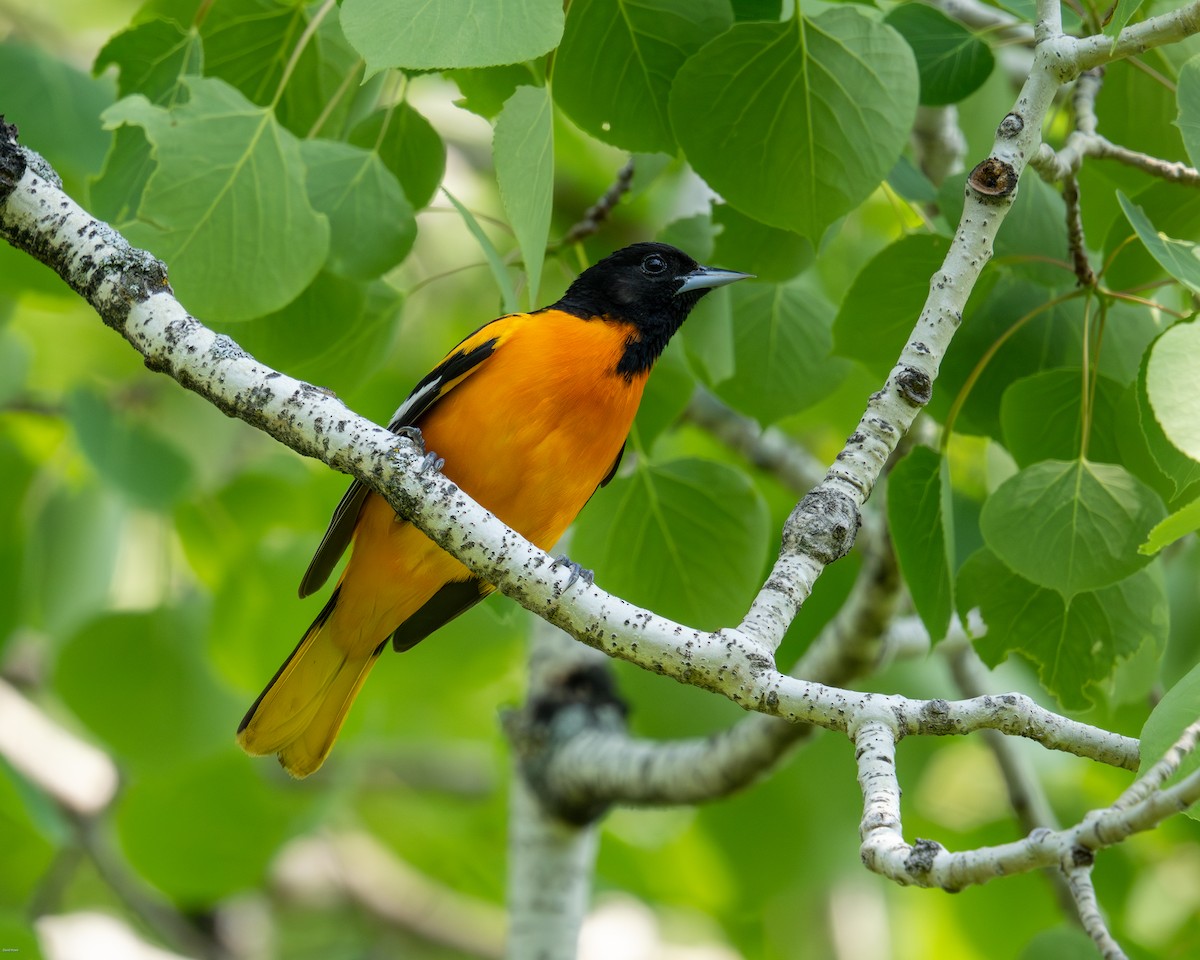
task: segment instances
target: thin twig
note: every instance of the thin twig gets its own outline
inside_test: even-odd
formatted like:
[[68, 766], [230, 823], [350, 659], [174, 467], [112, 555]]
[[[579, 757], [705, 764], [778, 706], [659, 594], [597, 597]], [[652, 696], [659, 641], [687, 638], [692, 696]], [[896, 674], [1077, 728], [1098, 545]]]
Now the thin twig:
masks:
[[1154, 764], [1111, 805], [1117, 809], [1128, 809], [1143, 802], [1177, 772], [1183, 760], [1195, 750], [1200, 739], [1200, 718], [1184, 730], [1176, 741], [1158, 761]]
[[[1039, 829], [1058, 830], [1060, 825], [1036, 776], [1010, 739], [993, 731], [985, 731], [983, 737], [994, 756], [1003, 778], [1012, 808], [1023, 835], [1028, 835]], [[955, 684], [963, 696], [972, 697], [987, 693], [986, 671], [983, 663], [964, 634], [943, 642], [939, 649], [947, 658]], [[1074, 922], [1080, 921], [1077, 904], [1066, 878], [1060, 869], [1046, 866], [1042, 872], [1052, 887], [1062, 913]]]
[[1080, 208], [1080, 197], [1077, 177], [1072, 173], [1064, 178], [1063, 196], [1065, 205], [1068, 242], [1078, 286], [1088, 288], [1095, 287], [1096, 277], [1088, 258]]
[[[1093, 859], [1089, 851], [1075, 850], [1066, 855], [1073, 860], [1062, 868], [1084, 929], [1092, 939], [1104, 960], [1128, 960], [1127, 956], [1111, 934], [1101, 912], [1092, 880]], [[1078, 858], [1080, 862], [1075, 864], [1074, 858]]]
[[582, 218], [568, 229], [560, 240], [549, 245], [548, 250], [554, 250], [571, 245], [597, 232], [610, 215], [625, 194], [630, 190], [635, 170], [632, 156], [619, 171], [615, 180], [598, 201], [586, 210]]

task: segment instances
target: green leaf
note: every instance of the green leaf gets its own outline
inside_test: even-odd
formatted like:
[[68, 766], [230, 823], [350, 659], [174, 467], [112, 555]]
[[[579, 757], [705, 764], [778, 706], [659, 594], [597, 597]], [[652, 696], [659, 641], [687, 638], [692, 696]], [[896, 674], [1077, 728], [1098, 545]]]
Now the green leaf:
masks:
[[1154, 524], [1161, 520], [1165, 512], [1156, 493], [1119, 465], [1075, 460], [1071, 461], [1043, 461], [1018, 472], [1003, 483], [985, 502], [979, 521], [986, 545], [1014, 572], [1040, 586], [1052, 588], [1068, 599], [1079, 593], [1107, 586], [1131, 575], [1150, 561], [1136, 550]]
[[271, 857], [289, 832], [299, 806], [296, 790], [286, 796], [279, 787], [268, 787], [248, 759], [232, 750], [207, 760], [144, 773], [128, 787], [116, 817], [117, 834], [131, 865], [147, 880], [182, 905], [198, 908], [261, 882]]
[[301, 141], [301, 153], [307, 168], [307, 189], [313, 208], [328, 218], [330, 229], [330, 248], [327, 266], [330, 271], [351, 278], [370, 279], [381, 275], [398, 264], [408, 255], [416, 236], [416, 224], [413, 212], [397, 179], [386, 167], [379, 155], [345, 143], [323, 140]]
[[559, 44], [563, 31], [563, 8], [559, 0], [490, 0], [485, 5], [468, 0], [438, 0], [437, 4], [421, 0], [345, 0], [341, 11], [343, 27], [350, 42], [367, 61], [369, 74], [392, 66], [409, 69], [437, 69], [483, 67], [517, 63], [541, 57]]
[[342, 395], [378, 369], [386, 358], [386, 350], [394, 332], [403, 298], [391, 287], [380, 280], [367, 286], [323, 271], [297, 298], [279, 311], [243, 324], [229, 325], [223, 331], [237, 337], [239, 345], [271, 367], [288, 371], [293, 376], [330, 387]]
[[[1157, 704], [1146, 721], [1141, 732], [1141, 755], [1139, 771], [1143, 773], [1156, 763], [1178, 739], [1185, 728], [1200, 719], [1200, 665], [1197, 665], [1172, 686]], [[1200, 751], [1194, 751], [1183, 760], [1178, 772], [1166, 782], [1175, 783], [1200, 767]], [[1193, 819], [1200, 819], [1200, 805], [1194, 804], [1183, 812]]]
[[[1056, 368], [1017, 380], [1003, 394], [1000, 416], [1005, 445], [1020, 467], [1043, 460], [1069, 460], [1079, 456], [1081, 448], [1083, 373], [1079, 370]], [[1095, 383], [1091, 427], [1087, 455], [1090, 460], [1121, 464], [1122, 460], [1117, 444], [1116, 412], [1123, 393], [1121, 385], [1110, 378], [1098, 374]]]
[[250, 100], [264, 106], [272, 102], [286, 63], [292, 54], [307, 22], [305, 5], [287, 0], [239, 0], [239, 2], [213, 4], [203, 17], [200, 24], [206, 55], [206, 74], [223, 80], [240, 91]]
[[872, 373], [882, 378], [890, 373], [915, 326], [929, 294], [930, 279], [941, 266], [949, 249], [950, 241], [938, 235], [914, 234], [901, 238], [882, 250], [862, 268], [843, 300], [832, 327], [833, 353], [859, 361]]
[[[714, 223], [708, 212], [674, 220], [667, 224], [656, 236], [657, 241], [671, 244], [687, 252], [698, 262], [705, 263], [712, 261], [715, 243]], [[701, 301], [701, 306], [711, 300], [711, 296]]]
[[90, 200], [92, 211], [99, 217], [121, 227], [134, 221], [148, 182], [156, 167], [154, 152], [142, 129], [134, 126], [121, 126], [116, 131], [102, 171], [91, 183]]
[[[954, 425], [954, 431], [986, 435], [1003, 442], [1000, 416], [1003, 393], [1017, 380], [1044, 370], [1078, 365], [1082, 348], [1083, 298], [1073, 299], [1047, 307], [1047, 289], [1039, 283], [1013, 276], [1011, 272], [999, 270], [986, 274], [965, 308], [963, 322], [943, 363], [934, 390], [930, 411], [938, 419], [946, 417], [951, 404], [971, 384]], [[1101, 357], [1101, 370], [1107, 369]]]
[[493, 159], [502, 203], [516, 237], [527, 275], [527, 302], [532, 310], [539, 305], [538, 295], [553, 206], [554, 164], [552, 109], [549, 92], [545, 87], [519, 86], [496, 119], [493, 141]]
[[958, 102], [982, 86], [994, 68], [994, 59], [988, 46], [963, 26], [932, 7], [917, 3], [898, 5], [889, 13], [884, 22], [896, 29], [910, 45], [916, 58], [920, 77], [920, 102], [924, 105], [944, 105]]
[[121, 759], [141, 767], [152, 767], [210, 752], [229, 742], [229, 724], [239, 707], [230, 694], [216, 684], [202, 656], [202, 628], [194, 622], [196, 610], [160, 610], [151, 612], [109, 614], [88, 622], [63, 648], [56, 667], [55, 689], [72, 712]]
[[[0, 871], [0, 910], [24, 907], [42, 881], [54, 858], [55, 846], [32, 817], [23, 797], [27, 784], [0, 758], [0, 840], [4, 845], [4, 870]], [[0, 940], [0, 945], [9, 946], [8, 941]]]
[[789, 280], [811, 265], [815, 256], [814, 246], [807, 238], [762, 223], [749, 217], [727, 204], [714, 206], [711, 219], [718, 228], [712, 258], [713, 262], [756, 275], [760, 280], [778, 282]]
[[174, 21], [155, 19], [132, 26], [111, 38], [100, 51], [93, 66], [93, 72], [98, 75], [108, 66], [115, 65], [119, 68], [118, 93], [122, 97], [140, 92], [153, 103], [168, 104], [173, 103], [182, 75], [200, 75], [203, 71], [203, 49], [199, 35], [193, 30], [186, 30]]
[[41, 505], [30, 531], [26, 578], [31, 588], [31, 622], [56, 638], [61, 638], [111, 602], [110, 591], [122, 531], [124, 510], [118, 499], [100, 486], [95, 484], [76, 490], [64, 487], [52, 491]]
[[[359, 98], [370, 97], [371, 106], [375, 104], [373, 84], [363, 82], [364, 64], [346, 39], [342, 30], [338, 7], [333, 7], [323, 18], [302, 52], [276, 106], [276, 116], [283, 125], [300, 137], [312, 137], [320, 134], [330, 137], [339, 136], [349, 118], [360, 116]], [[319, 7], [309, 3], [306, 26], [311, 24], [312, 14]], [[294, 50], [287, 49], [288, 58]]]
[[702, 379], [710, 385], [722, 382], [735, 373], [734, 348], [734, 324], [730, 287], [722, 287], [713, 291], [695, 308], [682, 328], [682, 336], [689, 360]]
[[176, 445], [128, 414], [114, 411], [102, 395], [80, 387], [70, 394], [67, 401], [68, 416], [80, 446], [100, 476], [136, 504], [151, 509], [164, 510], [184, 495], [193, 480], [191, 463]]
[[468, 229], [478, 242], [484, 254], [502, 298], [502, 309], [504, 313], [514, 313], [519, 311], [517, 299], [511, 277], [501, 256], [472, 213], [445, 189], [446, 196], [462, 217]]
[[[1105, 285], [1111, 289], [1128, 291], [1160, 280], [1164, 270], [1144, 244], [1126, 242], [1136, 233], [1122, 213], [1115, 189], [1113, 202], [1116, 212], [1109, 224], [1104, 243], [1104, 259], [1109, 265], [1105, 272]], [[1200, 191], [1188, 185], [1157, 180], [1131, 197], [1131, 201], [1161, 232], [1170, 236], [1188, 237], [1200, 235]]]
[[1137, 10], [1141, 7], [1143, 0], [1116, 0], [1110, 19], [1104, 26], [1104, 35], [1115, 38], [1126, 25]]
[[[555, 101], [578, 126], [599, 140], [630, 151], [675, 153], [676, 145], [667, 108], [672, 82], [684, 62], [707, 42], [727, 29], [734, 20], [728, 0], [573, 0], [568, 9], [564, 32], [554, 63], [553, 84]], [[693, 123], [705, 123], [702, 116], [691, 119]]]
[[1149, 447], [1149, 442], [1142, 428], [1137, 386], [1136, 382], [1124, 390], [1116, 412], [1115, 434], [1123, 465], [1155, 490], [1166, 503], [1170, 504], [1177, 498], [1176, 483], [1163, 472]]
[[[1149, 391], [1149, 369], [1156, 341], [1143, 355], [1136, 386], [1138, 421], [1148, 449], [1158, 469], [1173, 483], [1175, 497], [1200, 479], [1200, 463], [1176, 446], [1164, 430]], [[1178, 386], [1160, 381], [1158, 389], [1164, 410], [1174, 420], [1168, 409], [1171, 399], [1179, 397]], [[1166, 367], [1176, 366], [1179, 351], [1169, 351]], [[1177, 344], [1185, 349], [1190, 338], [1186, 336]], [[1186, 407], [1192, 403], [1190, 397], [1180, 401]], [[1189, 428], [1186, 423], [1180, 427], [1185, 437]], [[1165, 332], [1158, 340], [1167, 337]]]
[[822, 401], [846, 375], [846, 364], [830, 357], [833, 308], [811, 277], [804, 277], [787, 284], [744, 284], [731, 290], [735, 373], [714, 388], [725, 401], [766, 425]]
[[760, 20], [777, 21], [781, 18], [783, 7], [782, 0], [731, 0], [736, 21], [755, 21]]
[[350, 143], [378, 153], [386, 166], [398, 179], [413, 207], [420, 209], [428, 205], [441, 181], [445, 169], [446, 149], [444, 143], [427, 119], [405, 102], [391, 108], [378, 110], [365, 118], [352, 129], [347, 139]]
[[146, 183], [135, 221], [119, 225], [132, 244], [146, 246], [168, 263], [173, 287], [189, 309], [209, 320], [245, 320], [277, 309], [291, 300], [310, 283], [329, 253], [329, 227], [327, 219], [312, 209], [305, 188], [305, 171], [298, 142], [274, 120], [271, 110], [256, 107], [223, 81], [206, 78], [184, 78], [188, 101], [168, 111], [138, 95], [121, 101], [105, 112], [105, 121], [111, 129], [126, 124], [142, 127], [158, 164]]
[[948, 462], [928, 447], [917, 446], [899, 462], [889, 474], [887, 484], [887, 507], [889, 527], [894, 543], [898, 562], [916, 609], [934, 643], [945, 638], [953, 609], [954, 527]]
[[1127, 218], [1145, 247], [1168, 274], [1187, 286], [1194, 292], [1200, 293], [1200, 245], [1192, 241], [1175, 239], [1157, 231], [1142, 209], [1131, 202], [1122, 192], [1118, 191], [1118, 199]]
[[522, 63], [492, 67], [446, 71], [444, 76], [455, 82], [463, 96], [461, 100], [456, 101], [455, 105], [492, 121], [519, 86], [539, 83], [530, 64]]
[[1040, 683], [1068, 710], [1083, 710], [1095, 700], [1098, 691], [1087, 688], [1111, 678], [1118, 661], [1132, 657], [1145, 642], [1161, 647], [1165, 643], [1168, 626], [1166, 593], [1161, 573], [1157, 567], [1145, 569], [1100, 590], [1079, 593], [1066, 597], [1054, 590], [1039, 587], [1013, 572], [996, 554], [985, 548], [970, 556], [960, 570], [957, 585], [957, 603], [961, 615], [977, 606], [988, 628], [986, 636], [974, 640], [981, 657], [993, 668], [1014, 650], [1037, 664]]
[[837, 8], [812, 19], [797, 17], [786, 23], [739, 23], [701, 49], [679, 69], [669, 102], [673, 131], [691, 164], [728, 202], [756, 219], [818, 240], [827, 226], [862, 202], [888, 173], [906, 143], [917, 106], [917, 72], [910, 48], [893, 30], [851, 9]]
[[597, 582], [617, 595], [693, 626], [706, 630], [739, 619], [760, 583], [769, 536], [767, 507], [756, 489], [744, 474], [717, 462], [686, 458], [661, 464], [640, 464], [631, 476], [616, 478], [596, 495], [577, 523], [571, 548], [572, 558], [595, 570]]
[[1150, 348], [1146, 367], [1145, 388], [1150, 407], [1165, 436], [1179, 451], [1193, 460], [1200, 461], [1200, 397], [1195, 389], [1195, 376], [1200, 367], [1200, 322], [1178, 323], [1161, 335]]
[[922, 171], [917, 169], [909, 158], [902, 155], [888, 175], [887, 182], [899, 195], [907, 200], [918, 203], [931, 204], [937, 201], [937, 188]]
[[111, 139], [100, 123], [100, 115], [113, 101], [113, 83], [111, 78], [91, 78], [59, 59], [35, 47], [11, 41], [0, 42], [0, 89], [3, 93], [3, 112], [8, 122], [18, 124], [22, 144], [42, 153], [62, 178], [68, 193], [81, 188], [87, 177], [100, 169]]
[[1171, 514], [1153, 528], [1139, 550], [1142, 554], [1153, 555], [1185, 536], [1200, 529], [1200, 498], [1193, 500]]
[[1176, 123], [1182, 134], [1186, 149], [1193, 166], [1200, 166], [1200, 54], [1186, 61], [1179, 72], [1176, 93], [1179, 113]]

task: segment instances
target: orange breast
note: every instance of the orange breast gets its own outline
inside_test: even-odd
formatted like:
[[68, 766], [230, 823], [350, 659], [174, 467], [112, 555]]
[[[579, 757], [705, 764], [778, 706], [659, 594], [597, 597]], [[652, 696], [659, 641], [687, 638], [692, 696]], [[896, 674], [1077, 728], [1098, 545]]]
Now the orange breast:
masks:
[[[611, 467], [628, 434], [644, 388], [646, 374], [627, 380], [615, 370], [633, 326], [605, 321], [584, 321], [555, 310], [510, 319], [492, 356], [436, 404], [420, 421], [427, 448], [445, 459], [444, 474], [510, 526], [543, 549], [550, 549], [572, 522]], [[388, 504], [373, 494], [364, 506], [333, 619], [340, 645], [356, 650], [372, 649], [446, 583], [471, 576], [465, 568], [408, 523], [397, 522]]]

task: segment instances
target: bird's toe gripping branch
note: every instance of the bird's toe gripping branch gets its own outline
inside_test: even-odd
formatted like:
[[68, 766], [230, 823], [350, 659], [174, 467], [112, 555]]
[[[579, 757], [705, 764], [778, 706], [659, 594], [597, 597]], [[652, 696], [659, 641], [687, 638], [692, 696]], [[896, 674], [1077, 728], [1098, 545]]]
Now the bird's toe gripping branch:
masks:
[[574, 585], [577, 581], [581, 580], [589, 587], [594, 586], [594, 571], [583, 567], [570, 559], [567, 555], [563, 554], [554, 558], [551, 567], [566, 566], [570, 572], [568, 582], [564, 588], [564, 592]]
[[426, 449], [423, 435], [419, 427], [408, 425], [395, 428], [394, 432], [398, 435], [406, 438], [413, 442], [424, 455], [417, 472], [422, 476], [431, 471], [438, 472], [444, 467], [445, 460], [433, 452]]

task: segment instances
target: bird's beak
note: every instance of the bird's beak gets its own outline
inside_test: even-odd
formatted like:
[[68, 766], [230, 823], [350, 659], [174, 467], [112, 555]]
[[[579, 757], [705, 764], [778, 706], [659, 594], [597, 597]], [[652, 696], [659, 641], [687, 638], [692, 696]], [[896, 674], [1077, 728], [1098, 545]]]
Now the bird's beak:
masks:
[[677, 294], [700, 289], [707, 289], [721, 286], [745, 279], [752, 279], [756, 275], [701, 266], [681, 277], [683, 282], [676, 292]]

